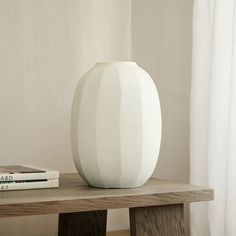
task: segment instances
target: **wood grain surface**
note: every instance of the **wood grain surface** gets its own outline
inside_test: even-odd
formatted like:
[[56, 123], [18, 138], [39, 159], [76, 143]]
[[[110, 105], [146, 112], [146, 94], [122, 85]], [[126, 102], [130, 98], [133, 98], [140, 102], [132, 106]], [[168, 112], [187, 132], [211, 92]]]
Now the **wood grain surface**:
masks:
[[62, 174], [60, 180], [60, 187], [56, 189], [50, 189], [30, 190], [1, 192], [0, 195], [0, 217], [8, 217], [30, 215], [57, 214], [61, 213], [82, 212], [87, 211], [102, 210], [120, 208], [128, 208], [150, 206], [175, 204], [180, 203], [191, 202], [208, 201], [213, 199], [213, 190], [208, 188], [173, 182], [155, 179], [150, 179], [143, 187], [130, 189], [103, 189], [90, 187], [79, 179], [78, 174]]
[[130, 209], [130, 222], [131, 236], [185, 236], [184, 223], [184, 204], [171, 204], [173, 205], [157, 206], [133, 208]]
[[93, 211], [74, 213], [65, 213], [59, 214], [59, 219], [58, 236], [106, 236], [106, 234], [107, 210], [102, 210], [104, 211]]
[[113, 231], [107, 232], [107, 236], [130, 236], [130, 234], [129, 230], [122, 230], [120, 231]]

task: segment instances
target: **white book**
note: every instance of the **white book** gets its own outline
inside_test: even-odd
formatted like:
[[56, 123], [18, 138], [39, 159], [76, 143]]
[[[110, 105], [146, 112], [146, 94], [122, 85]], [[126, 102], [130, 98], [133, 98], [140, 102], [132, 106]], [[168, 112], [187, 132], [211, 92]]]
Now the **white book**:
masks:
[[0, 191], [18, 190], [33, 189], [50, 188], [54, 188], [59, 187], [59, 179], [53, 179], [49, 180], [35, 181], [27, 180], [30, 182], [24, 181], [20, 182], [20, 181], [15, 182], [15, 181], [8, 183], [0, 183]]
[[34, 166], [22, 165], [12, 165], [10, 166], [0, 166], [0, 183], [7, 181], [23, 180], [27, 180], [54, 179], [58, 179], [59, 177], [59, 171], [43, 168]]

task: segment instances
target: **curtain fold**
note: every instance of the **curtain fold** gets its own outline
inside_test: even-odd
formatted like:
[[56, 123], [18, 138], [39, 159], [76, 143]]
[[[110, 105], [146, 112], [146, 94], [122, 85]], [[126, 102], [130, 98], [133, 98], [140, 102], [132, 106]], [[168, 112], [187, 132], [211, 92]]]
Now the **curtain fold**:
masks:
[[236, 77], [236, 55], [235, 0], [195, 0], [193, 12], [193, 47], [191, 97], [190, 118], [190, 182], [194, 184], [207, 185], [215, 189], [215, 201], [208, 203], [202, 203], [192, 204], [190, 209], [191, 235], [202, 236], [236, 236], [236, 208], [234, 202], [236, 199], [236, 85], [235, 81]]

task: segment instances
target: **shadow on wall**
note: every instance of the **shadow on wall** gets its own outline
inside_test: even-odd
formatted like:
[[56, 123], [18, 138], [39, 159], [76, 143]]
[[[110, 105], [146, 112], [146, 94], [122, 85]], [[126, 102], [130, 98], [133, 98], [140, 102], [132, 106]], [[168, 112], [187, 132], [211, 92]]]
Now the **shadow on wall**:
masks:
[[132, 1], [132, 59], [142, 66], [145, 70], [149, 72], [157, 87], [160, 97], [162, 113], [163, 129], [160, 156], [157, 167], [155, 172], [155, 176], [168, 179], [187, 182], [189, 181], [189, 109], [190, 89], [191, 67], [192, 26], [192, 1], [186, 0], [180, 1], [168, 0], [164, 1], [156, 0], [144, 1], [146, 0]]

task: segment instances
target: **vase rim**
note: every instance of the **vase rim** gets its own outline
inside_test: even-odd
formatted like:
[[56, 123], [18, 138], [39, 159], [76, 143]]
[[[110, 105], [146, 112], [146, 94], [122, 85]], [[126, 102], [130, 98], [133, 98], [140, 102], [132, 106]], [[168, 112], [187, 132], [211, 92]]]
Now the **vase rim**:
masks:
[[108, 64], [121, 65], [136, 65], [136, 62], [128, 61], [100, 61], [102, 62], [97, 62], [96, 65], [104, 65]]

